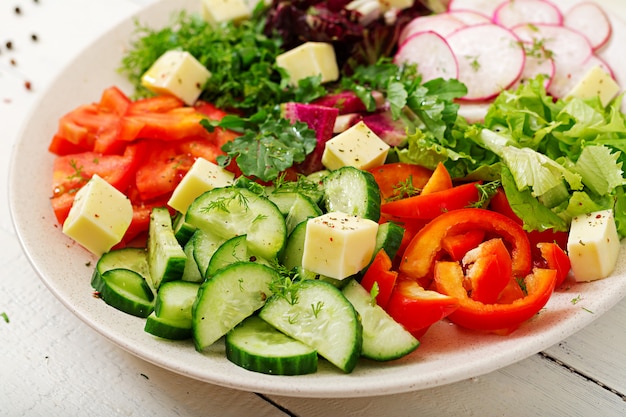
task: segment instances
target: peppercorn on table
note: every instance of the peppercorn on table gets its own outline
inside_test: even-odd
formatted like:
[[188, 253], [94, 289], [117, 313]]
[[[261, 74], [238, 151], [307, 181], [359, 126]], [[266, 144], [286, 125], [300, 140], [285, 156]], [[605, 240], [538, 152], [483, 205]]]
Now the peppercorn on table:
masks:
[[[540, 416], [562, 415], [573, 416], [621, 416], [626, 414], [626, 298], [622, 300], [591, 324], [560, 342], [521, 361], [492, 372], [441, 386], [398, 394], [349, 398], [303, 398], [250, 392], [214, 385], [183, 376], [139, 359], [101, 335], [78, 318], [52, 294], [37, 275], [20, 246], [5, 197], [0, 207], [0, 233], [3, 244], [0, 253], [0, 341], [3, 347], [0, 363], [0, 416], [148, 415], [157, 416], [237, 416], [253, 414], [261, 416], [411, 416], [418, 415], [451, 416], [465, 415]], [[26, 123], [38, 117], [32, 111], [38, 101], [72, 59], [106, 31], [157, 0], [22, 0], [0, 4], [0, 110], [2, 174], [2, 194], [8, 195], [9, 171], [13, 149]], [[601, 1], [608, 11], [626, 21], [626, 5], [619, 0]]]

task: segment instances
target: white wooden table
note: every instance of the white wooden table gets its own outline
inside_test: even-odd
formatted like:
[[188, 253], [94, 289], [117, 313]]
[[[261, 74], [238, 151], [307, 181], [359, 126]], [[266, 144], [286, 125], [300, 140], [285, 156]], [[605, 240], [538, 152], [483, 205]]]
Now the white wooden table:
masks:
[[[350, 399], [307, 399], [270, 396], [232, 390], [196, 381], [164, 370], [126, 353], [80, 321], [49, 292], [32, 269], [20, 248], [12, 226], [5, 196], [0, 205], [0, 408], [0, 416], [232, 416], [250, 415], [265, 416], [455, 416], [464, 415], [497, 416], [626, 416], [626, 299], [585, 329], [552, 347], [523, 361], [487, 375], [432, 389], [399, 395]], [[69, 60], [105, 30], [154, 0], [16, 0], [0, 2], [0, 138], [1, 194], [7, 195], [8, 166], [13, 145], [35, 102]], [[621, 0], [605, 0], [606, 7], [626, 19], [626, 4]]]

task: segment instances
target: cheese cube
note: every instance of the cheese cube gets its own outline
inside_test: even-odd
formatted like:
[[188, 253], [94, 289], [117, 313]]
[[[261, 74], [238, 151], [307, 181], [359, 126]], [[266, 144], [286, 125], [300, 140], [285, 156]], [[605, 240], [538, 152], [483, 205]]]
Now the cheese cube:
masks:
[[326, 144], [322, 157], [322, 163], [327, 169], [334, 170], [346, 166], [352, 166], [364, 170], [381, 165], [385, 162], [390, 146], [377, 136], [364, 122], [360, 122], [329, 140]]
[[614, 97], [620, 92], [620, 88], [616, 81], [611, 77], [612, 76], [599, 66], [593, 66], [566, 96], [570, 97], [574, 97], [582, 99], [592, 98], [598, 96], [603, 106], [607, 106]]
[[210, 71], [188, 52], [175, 50], [170, 50], [160, 56], [142, 77], [142, 85], [152, 91], [158, 94], [163, 94], [172, 95], [179, 98], [187, 105], [193, 105], [200, 95], [204, 85], [211, 75]]
[[76, 193], [75, 199], [68, 215], [63, 225], [63, 232], [68, 236], [96, 255], [100, 256], [111, 249], [114, 245], [120, 242], [129, 226], [133, 216], [133, 210], [130, 200], [121, 192], [97, 175], [93, 175], [89, 182]]
[[198, 158], [174, 190], [168, 202], [169, 206], [182, 213], [186, 213], [189, 206], [198, 196], [212, 189], [232, 185], [234, 178], [234, 174], [215, 164], [203, 158]]
[[276, 57], [276, 64], [286, 70], [290, 76], [290, 84], [297, 85], [298, 81], [307, 77], [321, 75], [321, 83], [338, 80], [339, 76], [339, 71], [333, 46], [329, 43], [319, 42], [307, 42]]
[[213, 26], [216, 26], [222, 23], [232, 22], [236, 23], [251, 18], [253, 8], [244, 0], [202, 0], [202, 15], [205, 21], [206, 21]]
[[575, 281], [590, 281], [604, 278], [611, 274], [615, 267], [620, 249], [620, 243], [612, 210], [605, 210], [578, 216], [572, 219], [567, 246]]
[[371, 259], [375, 249], [378, 224], [371, 220], [339, 212], [332, 212], [313, 218], [307, 221], [302, 260], [302, 267], [312, 272], [340, 280], [355, 274], [367, 266]]

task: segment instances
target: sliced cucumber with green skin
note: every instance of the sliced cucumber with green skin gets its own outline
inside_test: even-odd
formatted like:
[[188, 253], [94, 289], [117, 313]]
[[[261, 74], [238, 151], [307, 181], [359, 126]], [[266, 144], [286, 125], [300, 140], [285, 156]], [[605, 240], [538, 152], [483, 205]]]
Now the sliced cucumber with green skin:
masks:
[[104, 302], [117, 309], [124, 312], [135, 316], [144, 318], [154, 311], [154, 294], [144, 278], [138, 273], [129, 269], [118, 268], [105, 271], [97, 282], [93, 283], [95, 289], [99, 292], [99, 296]]
[[193, 239], [189, 239], [184, 247], [184, 252], [186, 256], [186, 261], [181, 280], [188, 282], [196, 282], [198, 283], [204, 281], [204, 276], [200, 272], [197, 264], [194, 257], [194, 243]]
[[204, 193], [193, 201], [186, 214], [186, 221], [195, 227], [214, 234], [222, 238], [227, 239], [241, 235], [247, 235], [248, 244], [251, 251], [269, 260], [276, 259], [282, 250], [286, 240], [286, 227], [283, 215], [274, 203], [265, 197], [244, 188], [232, 187], [225, 187], [211, 190]]
[[138, 273], [147, 279], [149, 275], [149, 269], [147, 259], [147, 250], [140, 248], [125, 247], [127, 248], [115, 249], [103, 254], [98, 261], [94, 270], [92, 278], [92, 287], [94, 281], [99, 280], [102, 274], [108, 270], [115, 269], [129, 269]]
[[177, 212], [175, 217], [172, 223], [175, 236], [181, 246], [185, 246], [195, 231], [195, 228], [189, 224], [185, 220], [185, 215], [179, 212]]
[[158, 317], [172, 320], [183, 323], [187, 323], [187, 327], [191, 329], [192, 319], [192, 306], [196, 299], [200, 285], [201, 284], [182, 281], [172, 281], [163, 284], [160, 288], [155, 301], [155, 312]]
[[184, 320], [180, 321], [162, 317], [158, 317], [153, 311], [146, 319], [144, 330], [152, 335], [166, 339], [175, 340], [181, 340], [190, 339], [192, 336], [192, 329], [188, 322]]
[[304, 280], [295, 283], [283, 293], [278, 293], [269, 298], [259, 313], [260, 317], [274, 327], [293, 338], [315, 349], [320, 355], [346, 373], [351, 372], [356, 365], [361, 353], [362, 341], [362, 326], [356, 310], [339, 289], [324, 281], [310, 280]]
[[248, 247], [247, 235], [241, 235], [230, 239], [223, 243], [212, 256], [205, 275], [205, 279], [209, 279], [221, 269], [235, 262], [255, 262], [269, 265], [269, 262], [258, 256], [251, 253]]
[[297, 195], [287, 215], [285, 220], [288, 233], [291, 233], [298, 224], [310, 218], [321, 216], [323, 213], [319, 206], [309, 198], [302, 194], [297, 194]]
[[282, 333], [254, 314], [247, 318], [241, 323], [227, 333], [225, 339], [226, 355], [229, 360], [237, 365], [254, 372], [276, 375], [300, 375], [313, 373], [317, 371], [318, 356], [316, 351], [310, 347]]
[[228, 240], [213, 233], [198, 229], [191, 238], [194, 247], [193, 256], [199, 271], [203, 279], [204, 279], [210, 260], [213, 255], [226, 240]]
[[387, 361], [400, 358], [414, 351], [419, 345], [419, 341], [376, 304], [367, 290], [354, 280], [350, 280], [342, 290], [345, 297], [349, 300], [360, 315], [363, 328], [362, 339], [363, 337], [362, 356], [377, 361]]
[[344, 213], [357, 216], [378, 222], [380, 217], [381, 198], [379, 189], [374, 177], [371, 173], [349, 166], [345, 166], [329, 173], [324, 179], [324, 203], [328, 212], [338, 211]]
[[390, 259], [394, 259], [401, 245], [405, 232], [404, 228], [397, 224], [392, 222], [387, 222], [379, 225], [376, 238], [376, 244], [373, 257], [380, 249], [384, 249]]
[[171, 219], [168, 209], [164, 207], [156, 207], [152, 209], [150, 217], [149, 231], [147, 247], [148, 251], [149, 278], [151, 286], [156, 291], [163, 282], [181, 279], [184, 269], [186, 260], [186, 256], [183, 249], [174, 235]]
[[270, 285], [281, 278], [277, 271], [263, 264], [248, 262], [237, 262], [219, 270], [212, 278], [204, 282], [199, 289], [197, 298], [192, 309], [192, 321], [194, 342], [197, 350], [201, 352], [213, 344], [239, 323], [262, 307], [271, 295]]

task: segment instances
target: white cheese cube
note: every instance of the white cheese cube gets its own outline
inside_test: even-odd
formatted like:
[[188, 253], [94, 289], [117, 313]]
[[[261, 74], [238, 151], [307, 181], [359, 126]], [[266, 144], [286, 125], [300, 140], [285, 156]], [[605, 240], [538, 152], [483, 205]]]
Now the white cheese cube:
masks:
[[210, 71], [204, 66], [187, 51], [170, 50], [159, 57], [150, 68], [142, 77], [142, 85], [155, 93], [172, 95], [179, 98], [187, 105], [193, 105], [201, 93], [204, 85], [211, 75]]
[[214, 26], [231, 21], [236, 23], [251, 18], [253, 7], [244, 0], [202, 0], [202, 15], [205, 21]]
[[87, 184], [78, 191], [67, 218], [63, 225], [63, 232], [68, 236], [99, 257], [109, 250], [122, 239], [132, 220], [133, 210], [130, 200], [121, 192], [97, 175], [94, 175]]
[[620, 243], [612, 210], [605, 210], [583, 215], [577, 216], [572, 219], [567, 246], [575, 281], [590, 281], [604, 278], [611, 274], [615, 267], [620, 249]]
[[620, 88], [616, 81], [611, 77], [612, 76], [599, 66], [593, 66], [566, 96], [570, 97], [574, 97], [582, 99], [592, 98], [598, 96], [603, 106], [607, 106], [614, 97], [620, 92]]
[[365, 170], [381, 165], [385, 162], [390, 146], [374, 133], [364, 122], [360, 122], [334, 137], [327, 142], [322, 157], [322, 163], [327, 169], [334, 170], [346, 166], [351, 166]]
[[276, 57], [276, 62], [278, 66], [286, 70], [289, 74], [291, 84], [297, 85], [298, 81], [307, 77], [321, 75], [321, 79], [322, 83], [337, 80], [339, 76], [339, 71], [333, 46], [329, 43], [319, 42], [307, 42]]
[[189, 206], [198, 196], [212, 189], [232, 185], [234, 178], [234, 174], [219, 166], [203, 158], [198, 158], [174, 190], [168, 202], [169, 206], [182, 213], [186, 213]]
[[341, 280], [358, 272], [368, 265], [375, 249], [378, 224], [374, 221], [356, 216], [338, 212], [333, 212], [307, 220], [302, 261], [302, 268], [329, 277]]

